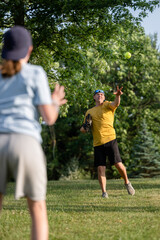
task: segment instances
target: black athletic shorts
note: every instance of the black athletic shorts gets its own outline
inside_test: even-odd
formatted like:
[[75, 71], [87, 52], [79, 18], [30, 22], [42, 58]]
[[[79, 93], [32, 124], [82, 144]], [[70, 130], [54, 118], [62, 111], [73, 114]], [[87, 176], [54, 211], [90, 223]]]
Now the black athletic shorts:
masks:
[[94, 165], [95, 167], [102, 166], [106, 166], [106, 157], [108, 157], [108, 159], [111, 165], [114, 165], [119, 162], [122, 162], [119, 151], [117, 141], [116, 139], [102, 145], [94, 147]]

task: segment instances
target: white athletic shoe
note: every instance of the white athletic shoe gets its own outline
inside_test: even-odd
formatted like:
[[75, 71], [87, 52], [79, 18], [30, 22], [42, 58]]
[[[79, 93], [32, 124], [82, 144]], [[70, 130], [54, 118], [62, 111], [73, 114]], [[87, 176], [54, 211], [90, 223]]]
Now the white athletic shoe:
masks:
[[102, 194], [102, 198], [108, 198], [108, 196], [107, 192], [103, 192]]
[[130, 182], [127, 184], [125, 184], [125, 186], [128, 192], [128, 194], [133, 195], [135, 194], [135, 191], [133, 187]]

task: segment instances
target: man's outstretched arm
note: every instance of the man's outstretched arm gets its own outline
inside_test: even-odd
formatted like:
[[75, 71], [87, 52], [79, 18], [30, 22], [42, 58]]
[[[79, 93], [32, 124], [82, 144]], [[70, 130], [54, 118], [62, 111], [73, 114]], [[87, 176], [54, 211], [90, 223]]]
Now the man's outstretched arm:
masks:
[[112, 106], [116, 108], [117, 107], [120, 105], [120, 96], [124, 93], [121, 91], [123, 87], [119, 88], [119, 86], [117, 86], [117, 90], [115, 93], [114, 91], [115, 99], [111, 104]]

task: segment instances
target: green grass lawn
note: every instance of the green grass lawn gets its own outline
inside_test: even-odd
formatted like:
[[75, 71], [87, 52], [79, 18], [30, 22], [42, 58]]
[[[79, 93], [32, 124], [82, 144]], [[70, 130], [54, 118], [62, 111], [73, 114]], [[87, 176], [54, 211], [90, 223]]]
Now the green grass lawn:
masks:
[[[144, 240], [160, 240], [160, 179], [133, 179], [132, 184], [136, 190], [135, 196], [128, 195], [125, 188], [124, 188], [122, 180], [107, 180], [107, 189], [109, 196], [108, 200], [101, 198], [101, 192], [97, 180], [54, 181], [50, 181], [48, 184], [47, 201], [48, 215], [50, 230], [49, 240]], [[30, 233], [30, 219], [26, 205], [25, 199], [15, 201], [13, 197], [14, 188], [14, 184], [10, 183], [8, 186], [8, 193], [4, 200], [3, 210], [0, 216], [0, 240], [22, 240], [29, 239]]]

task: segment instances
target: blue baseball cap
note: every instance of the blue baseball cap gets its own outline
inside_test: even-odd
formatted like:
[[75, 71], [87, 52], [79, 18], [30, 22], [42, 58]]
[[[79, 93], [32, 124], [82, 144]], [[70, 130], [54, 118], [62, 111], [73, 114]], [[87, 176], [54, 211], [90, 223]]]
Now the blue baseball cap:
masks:
[[14, 60], [16, 61], [25, 57], [26, 57], [29, 47], [32, 46], [32, 40], [30, 32], [28, 30], [21, 26], [15, 26], [11, 28], [6, 32], [5, 31], [3, 38], [4, 42], [2, 50], [2, 58], [8, 60]]
[[104, 95], [104, 91], [99, 89], [97, 90], [95, 90], [94, 95], [98, 93], [103, 93]]

